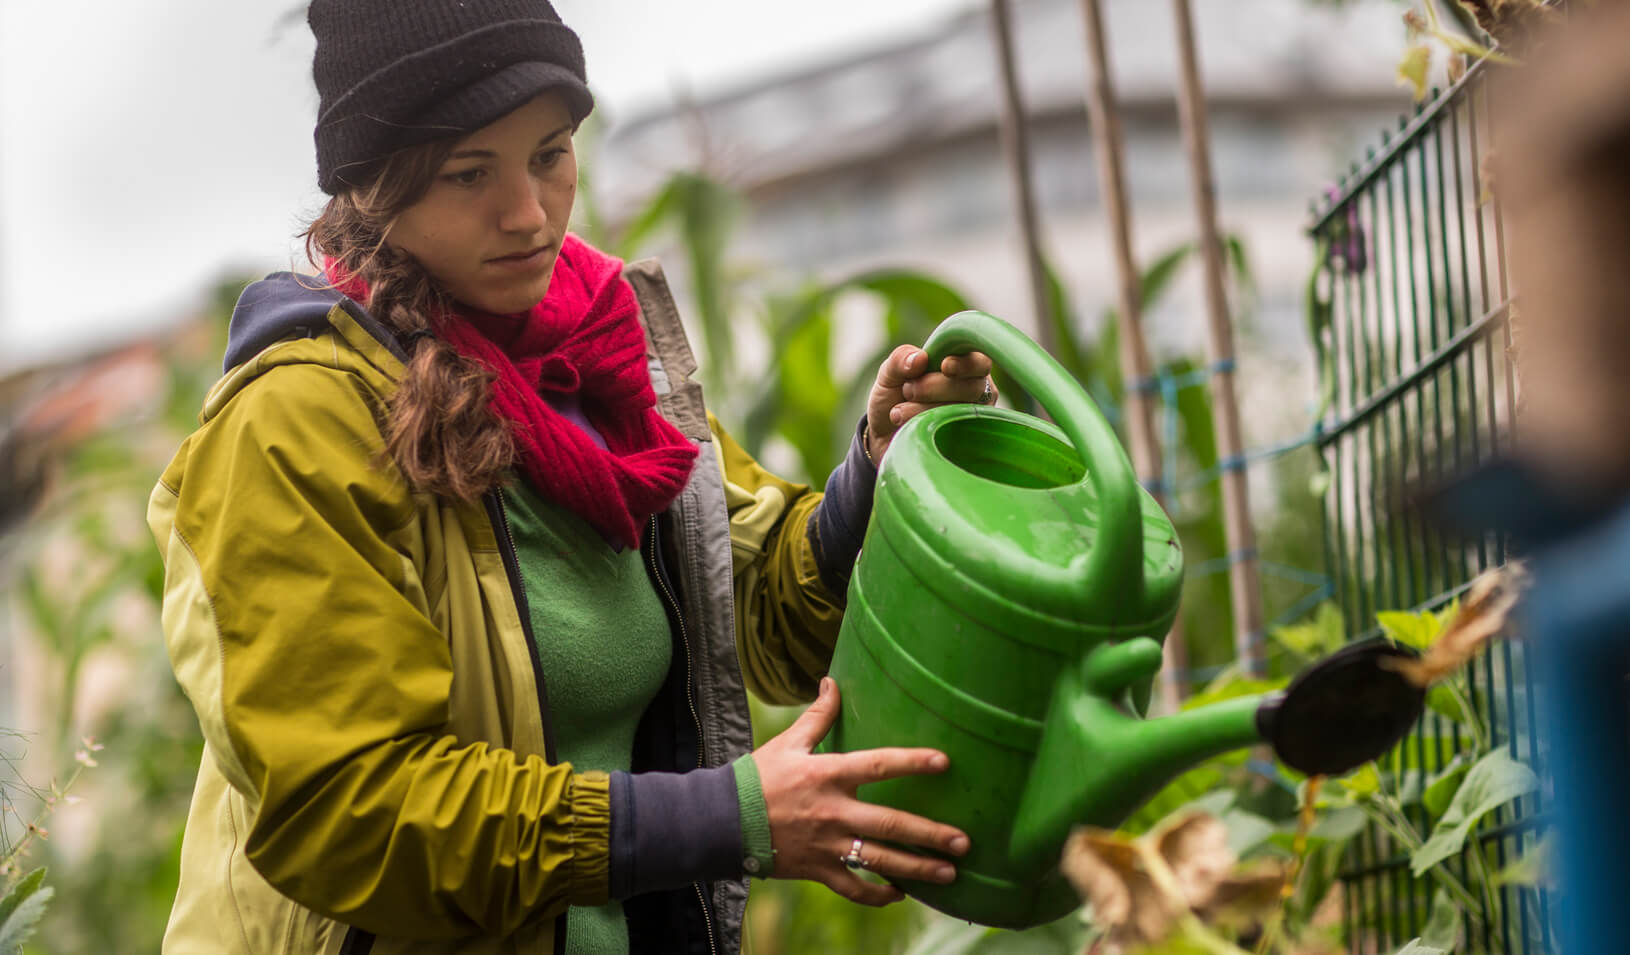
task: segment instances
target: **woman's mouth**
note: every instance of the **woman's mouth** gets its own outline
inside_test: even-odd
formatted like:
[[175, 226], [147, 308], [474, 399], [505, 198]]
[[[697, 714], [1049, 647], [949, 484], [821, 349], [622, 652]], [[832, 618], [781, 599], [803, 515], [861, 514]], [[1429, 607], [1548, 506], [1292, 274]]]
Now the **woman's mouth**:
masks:
[[547, 265], [553, 250], [553, 245], [545, 245], [533, 249], [494, 258], [488, 259], [488, 263], [501, 268], [520, 271], [528, 271], [538, 269]]

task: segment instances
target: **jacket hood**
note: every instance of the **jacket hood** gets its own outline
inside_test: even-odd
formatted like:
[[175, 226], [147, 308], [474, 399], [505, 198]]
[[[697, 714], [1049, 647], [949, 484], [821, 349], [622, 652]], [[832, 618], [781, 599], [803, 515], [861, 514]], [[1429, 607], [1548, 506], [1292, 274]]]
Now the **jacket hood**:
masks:
[[297, 275], [291, 272], [277, 272], [247, 286], [235, 304], [230, 320], [227, 349], [223, 360], [223, 372], [229, 371], [273, 344], [284, 339], [313, 337], [330, 327], [329, 313], [337, 306], [399, 359], [405, 361], [406, 355], [395, 335], [374, 319], [361, 305], [327, 284], [326, 276]]

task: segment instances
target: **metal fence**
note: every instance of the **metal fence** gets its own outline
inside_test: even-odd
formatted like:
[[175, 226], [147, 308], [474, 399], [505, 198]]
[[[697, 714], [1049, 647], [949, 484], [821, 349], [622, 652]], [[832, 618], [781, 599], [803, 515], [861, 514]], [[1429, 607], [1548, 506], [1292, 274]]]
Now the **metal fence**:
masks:
[[[1484, 71], [1476, 66], [1451, 88], [1416, 108], [1314, 205], [1311, 232], [1320, 260], [1307, 295], [1321, 354], [1325, 406], [1317, 442], [1331, 479], [1325, 510], [1325, 560], [1352, 638], [1374, 633], [1377, 610], [1441, 608], [1455, 597], [1478, 572], [1506, 561], [1505, 543], [1497, 538], [1452, 539], [1423, 525], [1405, 505], [1406, 489], [1457, 473], [1496, 453], [1513, 435], [1517, 383], [1510, 363], [1511, 303], [1500, 209], [1488, 190], [1483, 163], [1499, 113]], [[1430, 876], [1412, 880], [1407, 849], [1388, 833], [1374, 828], [1358, 837], [1342, 871], [1347, 938], [1355, 952], [1389, 952], [1422, 932], [1435, 891]], [[1491, 727], [1496, 743], [1540, 772], [1531, 684], [1520, 645], [1502, 644], [1472, 665], [1473, 702]], [[1472, 951], [1540, 953], [1550, 950], [1552, 910], [1544, 892], [1506, 886], [1465, 920]], [[1543, 793], [1506, 805], [1477, 831], [1473, 841], [1495, 871], [1534, 846], [1545, 808]], [[1471, 744], [1459, 725], [1429, 711], [1403, 746], [1404, 759], [1430, 777]], [[1470, 850], [1449, 863], [1465, 885], [1473, 883]], [[1430, 829], [1422, 808], [1408, 809], [1418, 832]]]

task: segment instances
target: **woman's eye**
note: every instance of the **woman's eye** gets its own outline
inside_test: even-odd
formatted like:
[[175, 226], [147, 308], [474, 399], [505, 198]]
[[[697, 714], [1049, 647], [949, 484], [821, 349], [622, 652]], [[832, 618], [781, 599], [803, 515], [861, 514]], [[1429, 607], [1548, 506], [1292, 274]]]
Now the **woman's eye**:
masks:
[[534, 157], [534, 161], [546, 168], [554, 166], [564, 154], [565, 150], [561, 148], [556, 148], [542, 151]]
[[440, 178], [455, 185], [468, 187], [476, 184], [485, 172], [479, 168], [475, 168], [446, 174]]

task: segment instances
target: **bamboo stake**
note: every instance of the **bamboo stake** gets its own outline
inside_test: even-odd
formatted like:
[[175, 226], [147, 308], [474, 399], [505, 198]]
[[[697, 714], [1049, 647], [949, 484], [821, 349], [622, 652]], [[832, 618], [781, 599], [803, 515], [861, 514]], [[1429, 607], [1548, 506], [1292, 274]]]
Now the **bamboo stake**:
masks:
[[[1122, 163], [1123, 144], [1099, 0], [1081, 0], [1086, 27], [1089, 73], [1087, 104], [1091, 134], [1098, 163], [1100, 190], [1109, 222], [1117, 276], [1119, 327], [1119, 363], [1124, 385], [1123, 397], [1132, 461], [1140, 480], [1165, 507], [1161, 451], [1155, 428], [1154, 405], [1149, 388], [1152, 364], [1141, 324], [1141, 277], [1134, 258], [1131, 236], [1131, 218]], [[1176, 710], [1186, 694], [1187, 653], [1180, 616], [1166, 636], [1160, 685], [1162, 701], [1168, 710]]]
[[1173, 0], [1180, 64], [1179, 114], [1194, 185], [1195, 207], [1204, 267], [1209, 350], [1213, 368], [1211, 383], [1219, 455], [1224, 465], [1221, 480], [1226, 536], [1233, 561], [1230, 566], [1230, 589], [1234, 613], [1236, 657], [1247, 674], [1259, 676], [1266, 671], [1261, 642], [1263, 618], [1254, 532], [1250, 521], [1247, 474], [1244, 466], [1238, 409], [1234, 389], [1234, 354], [1231, 321], [1224, 282], [1223, 252], [1217, 225], [1205, 102], [1200, 83], [1189, 0]]
[[1005, 158], [1013, 181], [1030, 284], [1037, 340], [1049, 354], [1056, 354], [1056, 343], [1051, 315], [1051, 305], [1043, 259], [1030, 172], [1029, 149], [1024, 110], [1015, 64], [1009, 0], [992, 0], [992, 13], [1004, 107], [1001, 119], [1000, 132]]

